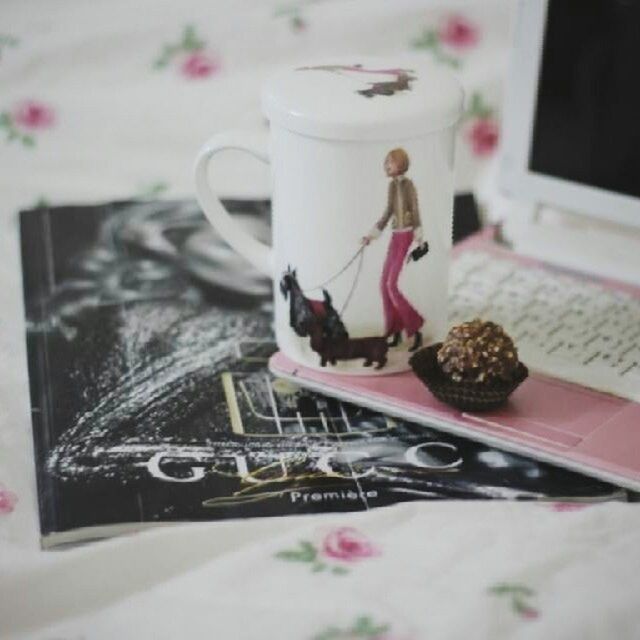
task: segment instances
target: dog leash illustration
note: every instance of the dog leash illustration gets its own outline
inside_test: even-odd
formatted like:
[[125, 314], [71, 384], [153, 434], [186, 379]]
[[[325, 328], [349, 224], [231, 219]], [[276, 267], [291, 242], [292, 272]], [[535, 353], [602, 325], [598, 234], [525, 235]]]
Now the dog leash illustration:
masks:
[[350, 302], [357, 286], [363, 263], [364, 253], [365, 246], [361, 246], [358, 250], [340, 270], [328, 279], [320, 284], [313, 287], [301, 288], [303, 293], [307, 293], [324, 288], [340, 276], [359, 258], [358, 264], [352, 285], [339, 313], [341, 315], [342, 315]]
[[358, 265], [351, 288], [339, 313], [341, 317], [349, 304], [357, 286], [363, 262], [364, 254], [364, 246], [359, 251], [359, 260]]

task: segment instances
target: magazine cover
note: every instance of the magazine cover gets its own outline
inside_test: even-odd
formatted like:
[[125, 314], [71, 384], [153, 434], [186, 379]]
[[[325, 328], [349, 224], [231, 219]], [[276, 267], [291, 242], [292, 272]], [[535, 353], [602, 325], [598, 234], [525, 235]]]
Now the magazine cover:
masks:
[[[218, 239], [193, 202], [132, 201], [85, 207], [41, 208], [20, 214], [30, 383], [41, 528], [44, 547], [111, 535], [160, 523], [361, 510], [409, 500], [482, 498], [599, 500], [622, 496], [615, 487], [572, 473], [314, 394], [271, 376], [265, 366], [275, 347], [271, 331], [272, 285]], [[233, 200], [225, 204], [268, 242], [269, 202]]]

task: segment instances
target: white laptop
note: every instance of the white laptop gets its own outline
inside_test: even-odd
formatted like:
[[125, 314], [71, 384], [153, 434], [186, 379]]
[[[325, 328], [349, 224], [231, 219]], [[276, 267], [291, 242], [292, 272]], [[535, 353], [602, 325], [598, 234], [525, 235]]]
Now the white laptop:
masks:
[[518, 252], [576, 270], [640, 285], [640, 82], [638, 72], [640, 60], [640, 3], [635, 0], [592, 0], [585, 2], [554, 0], [520, 0], [507, 85], [499, 184], [504, 197], [494, 200], [491, 214], [504, 220], [504, 235]]
[[277, 353], [270, 364], [275, 373], [331, 395], [575, 469], [640, 490], [640, 84], [637, 67], [640, 56], [640, 0], [520, 0], [507, 91], [499, 194], [490, 200], [490, 218], [502, 220], [499, 242], [488, 231], [457, 248], [450, 287], [450, 324], [479, 317], [499, 322], [514, 337], [522, 360], [533, 374], [515, 393], [507, 407], [488, 414], [463, 414], [437, 402], [410, 373], [386, 377], [384, 383], [363, 377], [334, 375], [300, 368]]
[[[502, 220], [502, 238], [519, 256], [527, 256], [575, 272], [569, 275], [521, 266], [511, 279], [505, 280], [509, 267], [500, 261], [463, 256], [454, 275], [454, 321], [466, 315], [480, 294], [479, 281], [487, 303], [479, 310], [516, 329], [514, 336], [534, 369], [640, 402], [640, 301], [629, 292], [588, 277], [594, 276], [640, 287], [640, 84], [636, 67], [640, 58], [640, 3], [616, 0], [581, 2], [522, 0], [519, 4], [507, 89], [503, 144], [499, 179], [500, 195], [493, 199], [491, 217]], [[472, 282], [468, 277], [469, 268], [475, 272]]]

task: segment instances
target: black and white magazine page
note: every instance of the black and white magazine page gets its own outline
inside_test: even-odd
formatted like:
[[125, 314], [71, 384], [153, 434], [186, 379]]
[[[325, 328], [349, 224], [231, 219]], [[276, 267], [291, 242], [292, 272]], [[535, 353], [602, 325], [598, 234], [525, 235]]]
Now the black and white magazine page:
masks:
[[[98, 206], [45, 208], [22, 212], [21, 227], [28, 351], [37, 477], [43, 546], [102, 537], [159, 523], [362, 510], [410, 500], [468, 499], [602, 500], [620, 496], [619, 489], [592, 479], [321, 396], [272, 377], [265, 365], [275, 349], [272, 332], [272, 285], [218, 239], [193, 202], [131, 201]], [[269, 203], [265, 201], [229, 201], [228, 207], [267, 242], [269, 237]]]

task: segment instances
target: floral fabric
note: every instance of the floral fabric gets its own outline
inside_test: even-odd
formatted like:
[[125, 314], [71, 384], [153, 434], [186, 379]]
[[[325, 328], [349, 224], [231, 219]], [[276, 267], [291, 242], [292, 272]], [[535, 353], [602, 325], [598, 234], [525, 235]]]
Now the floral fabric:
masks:
[[[502, 87], [513, 5], [510, 0], [402, 0], [282, 0], [157, 2], [153, 0], [58, 0], [3, 0], [0, 33], [0, 239], [2, 304], [0, 308], [0, 635], [4, 639], [218, 638], [241, 639], [373, 638], [389, 640], [479, 638], [638, 638], [640, 627], [640, 556], [637, 540], [640, 518], [635, 505], [609, 504], [580, 509], [511, 503], [411, 503], [359, 514], [204, 523], [164, 528], [54, 553], [40, 551], [24, 335], [17, 211], [31, 206], [132, 198], [193, 196], [192, 159], [209, 135], [228, 128], [250, 128], [263, 137], [268, 131], [257, 100], [260, 83], [275, 65], [296, 58], [409, 51], [429, 57], [458, 75], [467, 91], [466, 114], [459, 128], [456, 159], [458, 190], [472, 190], [499, 148]], [[216, 168], [221, 192], [238, 197], [268, 197], [270, 176], [254, 159], [230, 156]]]
[[337, 575], [346, 575], [350, 570], [350, 566], [379, 555], [380, 551], [370, 540], [360, 532], [352, 527], [343, 526], [334, 529], [325, 535], [321, 543], [314, 543], [307, 540], [299, 540], [297, 547], [279, 551], [275, 556], [283, 560], [306, 563], [315, 573], [327, 570]]

